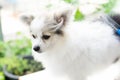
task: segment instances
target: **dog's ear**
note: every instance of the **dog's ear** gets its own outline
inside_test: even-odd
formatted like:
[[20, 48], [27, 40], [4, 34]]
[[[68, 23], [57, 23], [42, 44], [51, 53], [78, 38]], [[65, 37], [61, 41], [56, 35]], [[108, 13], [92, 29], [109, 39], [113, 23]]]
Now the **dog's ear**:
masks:
[[23, 22], [28, 25], [30, 25], [32, 21], [34, 18], [34, 16], [30, 15], [23, 15], [20, 17]]
[[56, 12], [58, 13], [54, 14], [54, 20], [56, 21], [55, 30], [61, 29], [66, 26], [67, 22], [68, 23], [72, 13], [72, 10], [68, 9], [69, 10], [65, 10], [61, 12]]

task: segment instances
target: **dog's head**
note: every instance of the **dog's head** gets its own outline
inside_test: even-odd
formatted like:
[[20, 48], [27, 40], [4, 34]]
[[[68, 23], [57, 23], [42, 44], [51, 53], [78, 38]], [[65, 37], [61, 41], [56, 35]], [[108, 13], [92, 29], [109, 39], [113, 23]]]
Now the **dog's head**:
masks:
[[65, 34], [64, 33], [64, 29], [67, 24], [69, 19], [71, 15], [69, 14], [71, 14], [71, 10], [65, 10], [61, 12], [47, 13], [43, 15], [38, 17], [28, 16], [24, 16], [23, 18], [26, 23], [30, 26], [30, 31], [32, 38], [32, 49], [37, 52], [39, 53], [49, 50], [59, 43], [60, 41], [64, 39]]

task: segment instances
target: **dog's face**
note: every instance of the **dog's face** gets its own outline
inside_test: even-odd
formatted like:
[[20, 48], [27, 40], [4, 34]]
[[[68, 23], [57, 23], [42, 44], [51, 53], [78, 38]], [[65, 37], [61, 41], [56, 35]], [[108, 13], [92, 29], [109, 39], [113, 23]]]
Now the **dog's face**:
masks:
[[65, 35], [64, 32], [64, 28], [66, 25], [67, 22], [68, 24], [68, 18], [70, 17], [69, 15], [71, 11], [69, 10], [67, 10], [63, 12], [58, 14], [59, 13], [45, 14], [40, 17], [40, 16], [35, 18], [28, 16], [30, 17], [26, 17], [26, 21], [30, 27], [30, 31], [32, 38], [32, 49], [37, 52], [40, 53], [44, 52], [51, 49], [52, 48], [59, 43], [59, 41], [63, 39]]

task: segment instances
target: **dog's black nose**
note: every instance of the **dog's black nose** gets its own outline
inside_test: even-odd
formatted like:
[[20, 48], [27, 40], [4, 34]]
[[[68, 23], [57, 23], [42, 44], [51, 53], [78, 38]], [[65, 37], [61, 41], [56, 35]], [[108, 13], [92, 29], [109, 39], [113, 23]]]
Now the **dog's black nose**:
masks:
[[35, 46], [33, 49], [36, 51], [39, 51], [40, 49], [40, 47], [39, 46]]

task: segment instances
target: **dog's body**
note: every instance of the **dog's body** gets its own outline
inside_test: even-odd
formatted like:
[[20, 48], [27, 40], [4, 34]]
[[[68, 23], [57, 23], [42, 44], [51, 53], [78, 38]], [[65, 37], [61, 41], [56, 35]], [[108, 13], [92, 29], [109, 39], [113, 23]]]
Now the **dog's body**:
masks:
[[[89, 79], [89, 76], [98, 74], [98, 75], [103, 73], [106, 76], [108, 76], [108, 78], [100, 77], [94, 80], [114, 80], [120, 73], [120, 59], [119, 61], [120, 55], [120, 41], [118, 36], [115, 36], [114, 30], [108, 25], [99, 20], [94, 22], [89, 21], [85, 20], [80, 22], [70, 22], [67, 20], [68, 16], [68, 14], [66, 11], [64, 15], [64, 13], [59, 16], [58, 18], [51, 16], [42, 19], [38, 18], [36, 18], [32, 21], [30, 29], [31, 29], [32, 34], [34, 34], [33, 45], [33, 49], [36, 44], [38, 44], [39, 45], [41, 50], [37, 50], [37, 52], [35, 48], [33, 51], [33, 54], [37, 60], [42, 61], [43, 64], [46, 68], [46, 70], [51, 71], [53, 74], [63, 76], [69, 76], [67, 77], [71, 80], [85, 80]], [[41, 38], [45, 38], [41, 35], [45, 34], [50, 35], [50, 39], [46, 40], [40, 39]], [[47, 44], [47, 47], [43, 45]], [[50, 24], [46, 26], [45, 24]], [[58, 26], [53, 26], [53, 25], [57, 25]], [[36, 56], [36, 54], [38, 55], [40, 56]], [[52, 26], [52, 27], [50, 26], [51, 24]]]

